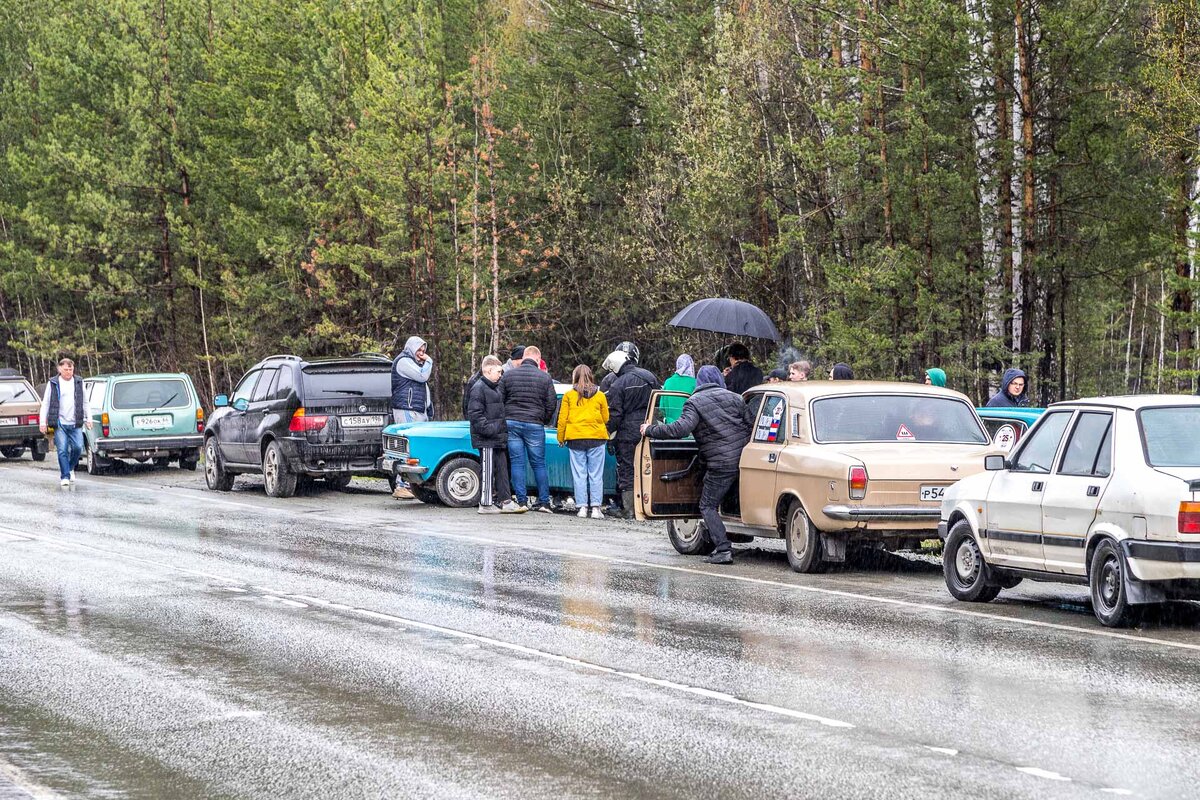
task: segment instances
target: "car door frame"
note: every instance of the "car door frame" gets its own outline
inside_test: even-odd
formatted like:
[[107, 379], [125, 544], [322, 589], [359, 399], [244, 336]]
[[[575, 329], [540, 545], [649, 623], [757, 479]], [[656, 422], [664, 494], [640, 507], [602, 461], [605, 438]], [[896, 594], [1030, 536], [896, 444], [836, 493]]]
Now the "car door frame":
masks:
[[[740, 521], [747, 526], [775, 529], [776, 525], [775, 510], [777, 491], [777, 477], [779, 461], [790, 434], [789, 414], [791, 410], [786, 393], [777, 390], [761, 389], [746, 393], [752, 397], [757, 395], [757, 405], [752, 416], [754, 422], [749, 441], [743, 449], [739, 463], [739, 507]], [[783, 411], [775, 441], [756, 441], [766, 405], [770, 397], [777, 397], [783, 402]]]
[[261, 373], [271, 372], [269, 382], [260, 393], [260, 388], [263, 384], [263, 376], [260, 377], [252, 391], [249, 406], [245, 413], [243, 423], [247, 435], [244, 440], [245, 454], [245, 463], [262, 468], [262, 451], [261, 442], [268, 424], [269, 412], [275, 404], [274, 393], [278, 380], [280, 368], [277, 364], [262, 367]]
[[[1111, 480], [1114, 452], [1113, 429], [1116, 421], [1114, 411], [1109, 409], [1078, 409], [1061, 443], [1052, 481], [1047, 483], [1042, 499], [1042, 540], [1045, 571], [1080, 576], [1087, 575], [1086, 546], [1088, 536], [1097, 516], [1102, 498]], [[1078, 431], [1084, 417], [1089, 415], [1104, 416], [1109, 419], [1101, 445], [1108, 441], [1108, 474], [1100, 477], [1094, 473], [1063, 472], [1072, 438]], [[1066, 509], [1067, 516], [1046, 513]], [[1100, 456], [1099, 449], [1093, 461], [1094, 471]], [[1066, 504], [1074, 501], [1072, 505], [1058, 505], [1060, 497]]]
[[223, 418], [218, 438], [222, 457], [227, 463], [248, 464], [247, 451], [247, 438], [252, 434], [248, 429], [247, 411], [237, 409], [234, 405], [242, 385], [253, 377], [253, 381], [249, 386], [246, 396], [247, 402], [253, 396], [264, 369], [256, 366], [245, 374], [231, 392], [228, 415]]
[[[703, 474], [698, 465], [698, 447], [693, 438], [680, 440], [652, 439], [643, 435], [635, 448], [634, 511], [637, 519], [693, 519], [699, 517], [699, 489]], [[660, 509], [654, 510], [656, 488], [661, 498], [663, 489], [660, 485], [663, 476], [684, 471], [688, 472], [669, 483], [676, 484], [670, 492], [680, 495], [665, 509], [665, 503], [659, 503]], [[652, 391], [644, 422], [649, 423], [655, 422], [655, 413], [659, 406], [658, 400], [666, 396], [690, 397], [686, 392], [659, 389]], [[678, 458], [666, 458], [675, 450], [682, 455]]]

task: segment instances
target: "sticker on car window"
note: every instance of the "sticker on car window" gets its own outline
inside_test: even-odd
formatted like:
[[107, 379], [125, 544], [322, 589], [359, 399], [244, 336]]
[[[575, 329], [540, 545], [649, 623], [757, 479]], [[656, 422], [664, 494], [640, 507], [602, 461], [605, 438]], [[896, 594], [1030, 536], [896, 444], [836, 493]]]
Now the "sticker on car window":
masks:
[[903, 422], [897, 431], [896, 436], [896, 440], [915, 440], [915, 436]]
[[1006, 452], [1010, 451], [1016, 442], [1018, 438], [1016, 430], [1013, 425], [1005, 424], [998, 429], [993, 440], [993, 444]]

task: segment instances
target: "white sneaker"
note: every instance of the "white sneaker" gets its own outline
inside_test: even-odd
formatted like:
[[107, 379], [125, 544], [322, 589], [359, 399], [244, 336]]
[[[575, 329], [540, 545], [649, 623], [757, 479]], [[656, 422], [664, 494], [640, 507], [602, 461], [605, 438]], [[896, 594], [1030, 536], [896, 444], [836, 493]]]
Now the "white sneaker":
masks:
[[65, 487], [70, 485], [70, 480], [65, 478], [60, 480], [60, 486], [61, 486]]
[[76, 474], [74, 470], [71, 470], [69, 474], [69, 482], [73, 484], [76, 480]]
[[604, 519], [604, 514], [603, 514], [600, 506], [593, 506], [591, 509], [590, 517], [596, 520], [600, 520]]
[[496, 514], [501, 513], [501, 509], [494, 505], [480, 505], [478, 508], [478, 514]]
[[576, 511], [576, 507], [575, 503], [572, 499], [568, 499], [561, 505], [561, 510], [568, 513]]
[[507, 514], [518, 513], [524, 513], [529, 510], [526, 506], [520, 505], [513, 500], [509, 500], [501, 506], [500, 511]]
[[582, 518], [588, 518], [588, 506], [582, 506], [578, 508], [577, 517]]

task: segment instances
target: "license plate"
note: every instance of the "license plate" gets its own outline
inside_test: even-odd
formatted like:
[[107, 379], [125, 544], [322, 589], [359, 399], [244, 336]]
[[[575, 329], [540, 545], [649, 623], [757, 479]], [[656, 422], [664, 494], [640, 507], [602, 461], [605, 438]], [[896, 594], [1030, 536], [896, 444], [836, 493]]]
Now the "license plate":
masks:
[[383, 415], [367, 415], [365, 416], [341, 416], [341, 422], [344, 427], [352, 428], [373, 427], [381, 427], [385, 424]]
[[944, 495], [946, 486], [920, 486], [920, 501], [941, 501]]
[[19, 424], [19, 418], [15, 417], [0, 417], [0, 426], [14, 426]]
[[137, 416], [133, 418], [133, 427], [140, 430], [145, 430], [160, 429], [168, 427], [172, 424], [172, 415], [166, 414], [161, 415], [147, 415]]

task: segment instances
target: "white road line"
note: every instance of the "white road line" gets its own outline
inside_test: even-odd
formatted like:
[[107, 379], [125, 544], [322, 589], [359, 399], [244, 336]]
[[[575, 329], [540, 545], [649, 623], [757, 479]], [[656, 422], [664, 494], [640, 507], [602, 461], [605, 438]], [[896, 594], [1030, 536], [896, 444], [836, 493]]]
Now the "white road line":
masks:
[[49, 788], [38, 783], [24, 773], [21, 769], [0, 757], [0, 781], [7, 781], [14, 787], [35, 800], [56, 800], [61, 796]]
[[1040, 777], [1050, 780], [1062, 782], [1069, 782], [1073, 779], [1054, 772], [1035, 767], [1016, 767], [1017, 771], [1036, 777]]
[[931, 746], [925, 745], [925, 749], [941, 754], [951, 756], [955, 756], [960, 752], [956, 749]]

